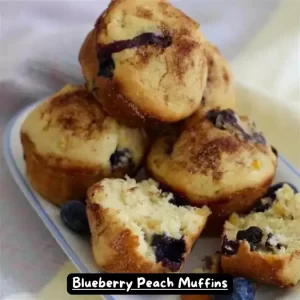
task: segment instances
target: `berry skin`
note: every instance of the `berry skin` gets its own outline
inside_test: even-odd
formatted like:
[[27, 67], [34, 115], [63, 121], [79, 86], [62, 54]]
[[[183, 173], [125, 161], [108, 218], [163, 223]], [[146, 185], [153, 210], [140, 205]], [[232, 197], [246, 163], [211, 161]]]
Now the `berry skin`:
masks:
[[154, 249], [156, 257], [157, 262], [162, 262], [162, 265], [169, 268], [171, 271], [175, 272], [179, 270], [182, 264], [183, 260], [183, 256], [186, 251], [186, 246], [185, 242], [183, 238], [179, 239], [174, 239], [176, 238], [169, 237], [164, 234], [163, 235], [155, 234], [153, 237], [151, 245]]
[[232, 294], [228, 295], [216, 295], [212, 298], [215, 300], [254, 300], [255, 298], [255, 288], [253, 284], [248, 280], [245, 278], [239, 277], [233, 279], [233, 290]]
[[73, 200], [66, 203], [62, 206], [60, 214], [62, 220], [67, 227], [73, 231], [80, 234], [89, 234], [90, 232], [88, 221], [86, 213], [86, 207], [84, 203], [80, 201], [76, 200]]
[[268, 198], [270, 200], [263, 203], [262, 201], [259, 201], [257, 205], [253, 208], [253, 212], [264, 212], [270, 208], [276, 198], [276, 191], [282, 188], [284, 184], [288, 184], [294, 191], [296, 193], [298, 193], [299, 192], [297, 188], [292, 184], [287, 182], [280, 182], [270, 187], [263, 197], [261, 198], [264, 199]]

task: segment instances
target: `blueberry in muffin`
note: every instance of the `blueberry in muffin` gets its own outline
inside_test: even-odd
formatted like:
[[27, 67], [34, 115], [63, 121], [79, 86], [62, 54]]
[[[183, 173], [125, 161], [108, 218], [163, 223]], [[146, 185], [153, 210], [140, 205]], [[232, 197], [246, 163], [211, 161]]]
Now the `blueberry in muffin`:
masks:
[[232, 214], [228, 221], [224, 225], [221, 262], [223, 271], [239, 276], [243, 276], [259, 282], [285, 287], [294, 286], [300, 281], [300, 275], [299, 271], [300, 263], [300, 226], [300, 194], [291, 184], [281, 183], [271, 187], [265, 198], [261, 199], [261, 203], [269, 203], [263, 210], [254, 210], [248, 214]]
[[79, 61], [88, 86], [96, 85], [97, 89], [95, 95], [109, 115], [126, 124], [133, 127], [150, 126], [173, 123], [180, 121], [193, 114], [199, 107], [207, 81], [207, 61], [203, 37], [199, 30], [199, 25], [170, 3], [164, 0], [143, 1], [139, 0], [113, 0], [98, 19], [94, 27], [85, 40], [80, 50]]
[[70, 200], [85, 198], [87, 190], [90, 186], [105, 177], [122, 177], [127, 174], [134, 174], [140, 165], [147, 146], [147, 139], [144, 131], [139, 129], [132, 129], [120, 124], [106, 114], [92, 94], [84, 86], [67, 85], [33, 110], [26, 118], [21, 129], [21, 140], [26, 160], [27, 175], [32, 185], [38, 193], [53, 204], [60, 205]]
[[193, 245], [200, 235], [210, 213], [208, 207], [198, 208], [176, 206], [170, 202], [174, 195], [159, 189], [159, 184], [151, 179], [138, 183], [133, 179], [126, 177], [126, 179], [104, 179], [90, 188], [88, 192], [87, 207], [88, 220], [91, 230], [93, 254], [97, 265], [106, 272], [137, 273], [154, 273], [177, 272], [181, 269], [189, 254]]

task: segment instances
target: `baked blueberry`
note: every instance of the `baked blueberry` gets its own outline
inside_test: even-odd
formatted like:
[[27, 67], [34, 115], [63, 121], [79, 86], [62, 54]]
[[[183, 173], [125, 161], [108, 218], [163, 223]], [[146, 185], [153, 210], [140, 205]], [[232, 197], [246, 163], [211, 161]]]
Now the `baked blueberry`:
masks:
[[229, 130], [234, 132], [245, 140], [251, 140], [256, 143], [266, 145], [266, 140], [263, 134], [255, 131], [255, 123], [251, 124], [249, 132], [247, 132], [243, 127], [243, 123], [240, 119], [238, 115], [231, 109], [227, 109], [223, 110], [214, 109], [207, 113], [207, 117], [218, 129], [225, 130]]
[[236, 241], [228, 240], [227, 236], [225, 235], [222, 242], [221, 249], [222, 254], [228, 256], [235, 255], [238, 251], [239, 247], [239, 243]]
[[264, 212], [270, 208], [273, 202], [274, 201], [270, 198], [263, 198], [263, 200], [259, 201], [253, 209], [252, 212]]
[[265, 138], [262, 133], [254, 132], [252, 136], [253, 139], [256, 143], [265, 145], [267, 143]]
[[110, 44], [104, 45], [98, 45], [98, 55], [99, 67], [98, 76], [103, 77], [112, 78], [115, 67], [115, 64], [112, 55], [114, 53], [120, 52], [126, 49], [129, 49], [137, 47], [153, 45], [158, 46], [165, 48], [171, 45], [173, 39], [169, 35], [165, 35], [150, 33], [144, 33], [130, 40], [123, 40], [114, 42]]
[[273, 199], [276, 199], [276, 194], [277, 190], [281, 189], [282, 188], [284, 184], [288, 184], [294, 191], [296, 193], [298, 193], [299, 192], [297, 188], [292, 184], [287, 182], [282, 182], [278, 183], [270, 187], [264, 197], [269, 197]]
[[239, 277], [233, 279], [233, 292], [229, 295], [217, 295], [212, 298], [215, 300], [254, 300], [255, 298], [255, 289], [254, 284], [247, 279], [245, 278]]
[[121, 168], [134, 168], [134, 164], [132, 154], [130, 150], [128, 149], [117, 150], [111, 155], [110, 160], [110, 162], [113, 170]]
[[176, 238], [169, 237], [164, 234], [163, 235], [155, 234], [152, 240], [151, 245], [154, 249], [157, 263], [161, 261], [163, 266], [167, 267], [174, 272], [178, 271], [182, 264], [183, 260], [183, 256], [186, 251], [186, 246], [185, 242], [183, 238], [179, 239], [174, 239]]
[[276, 198], [276, 192], [283, 187], [284, 184], [288, 184], [293, 190], [296, 193], [298, 193], [298, 189], [292, 184], [287, 182], [280, 182], [270, 187], [263, 197], [253, 209], [253, 212], [264, 212], [270, 208]]
[[221, 110], [217, 109], [213, 109], [207, 113], [207, 117], [209, 121], [213, 123], [216, 127], [222, 130], [225, 130], [228, 126], [229, 125], [232, 127], [239, 127], [238, 124], [238, 120], [235, 113], [232, 109]]
[[186, 206], [186, 203], [184, 198], [179, 196], [180, 195], [177, 195], [173, 193], [173, 197], [169, 202], [177, 206]]
[[90, 232], [89, 226], [86, 213], [86, 204], [81, 201], [77, 200], [73, 200], [66, 203], [62, 206], [60, 214], [61, 218], [65, 225], [73, 231], [77, 233], [84, 234], [89, 234]]
[[237, 240], [246, 240], [250, 245], [251, 251], [254, 251], [260, 243], [262, 240], [263, 235], [263, 231], [258, 227], [254, 226], [252, 226], [247, 229], [238, 231], [237, 236]]
[[115, 65], [114, 61], [111, 55], [102, 57], [99, 55], [98, 54], [99, 66], [98, 77], [103, 77], [112, 78], [114, 73]]

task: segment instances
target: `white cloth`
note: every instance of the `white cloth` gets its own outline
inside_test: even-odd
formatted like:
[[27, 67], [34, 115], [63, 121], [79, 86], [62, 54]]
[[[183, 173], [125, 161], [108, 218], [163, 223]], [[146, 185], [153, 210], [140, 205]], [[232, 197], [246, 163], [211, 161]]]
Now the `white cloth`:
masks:
[[[278, 146], [284, 155], [300, 168], [299, 155], [299, 111], [300, 107], [299, 86], [300, 76], [299, 61], [299, 1], [291, 0], [242, 0], [177, 0], [175, 4], [200, 21], [202, 30], [210, 40], [218, 45], [225, 56], [231, 59], [236, 79], [266, 91], [279, 98], [274, 98], [274, 105], [267, 108], [256, 98], [250, 106], [260, 113], [268, 111], [268, 115], [276, 116], [276, 128], [284, 128], [286, 132], [280, 133], [289, 136], [283, 141], [294, 141], [295, 143], [282, 143]], [[92, 26], [95, 20], [108, 1], [88, 1], [0, 1], [0, 132], [3, 133], [4, 127], [13, 114], [29, 103], [55, 91], [67, 82], [76, 82], [81, 80], [80, 68], [77, 62], [78, 51], [85, 35]], [[11, 299], [12, 295], [21, 292], [30, 292], [36, 295], [36, 299], [69, 299], [64, 283], [66, 274], [75, 270], [28, 203], [11, 178], [1, 155], [0, 160], [0, 189], [1, 193], [0, 210], [0, 299]], [[289, 122], [280, 117], [280, 107], [288, 108], [291, 115]], [[48, 283], [44, 290], [39, 290]]]

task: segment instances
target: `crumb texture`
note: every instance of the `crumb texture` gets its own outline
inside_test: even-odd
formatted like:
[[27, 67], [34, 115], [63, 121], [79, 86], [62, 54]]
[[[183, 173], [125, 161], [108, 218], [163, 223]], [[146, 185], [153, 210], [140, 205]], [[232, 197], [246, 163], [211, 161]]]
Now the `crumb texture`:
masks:
[[[168, 267], [171, 271], [175, 271], [180, 268], [186, 252], [190, 251], [191, 243], [199, 236], [208, 216], [210, 212], [208, 208], [179, 207], [172, 204], [173, 195], [159, 190], [158, 183], [150, 179], [138, 183], [133, 179], [127, 177], [126, 180], [118, 179], [105, 179], [91, 188], [88, 194], [88, 201], [89, 205], [98, 206], [108, 214], [112, 214], [111, 224], [104, 224], [109, 226], [115, 222], [118, 222], [122, 228], [130, 231], [137, 238], [137, 250], [140, 255], [149, 261], [154, 262], [160, 262]], [[94, 232], [95, 236], [99, 233]]]

